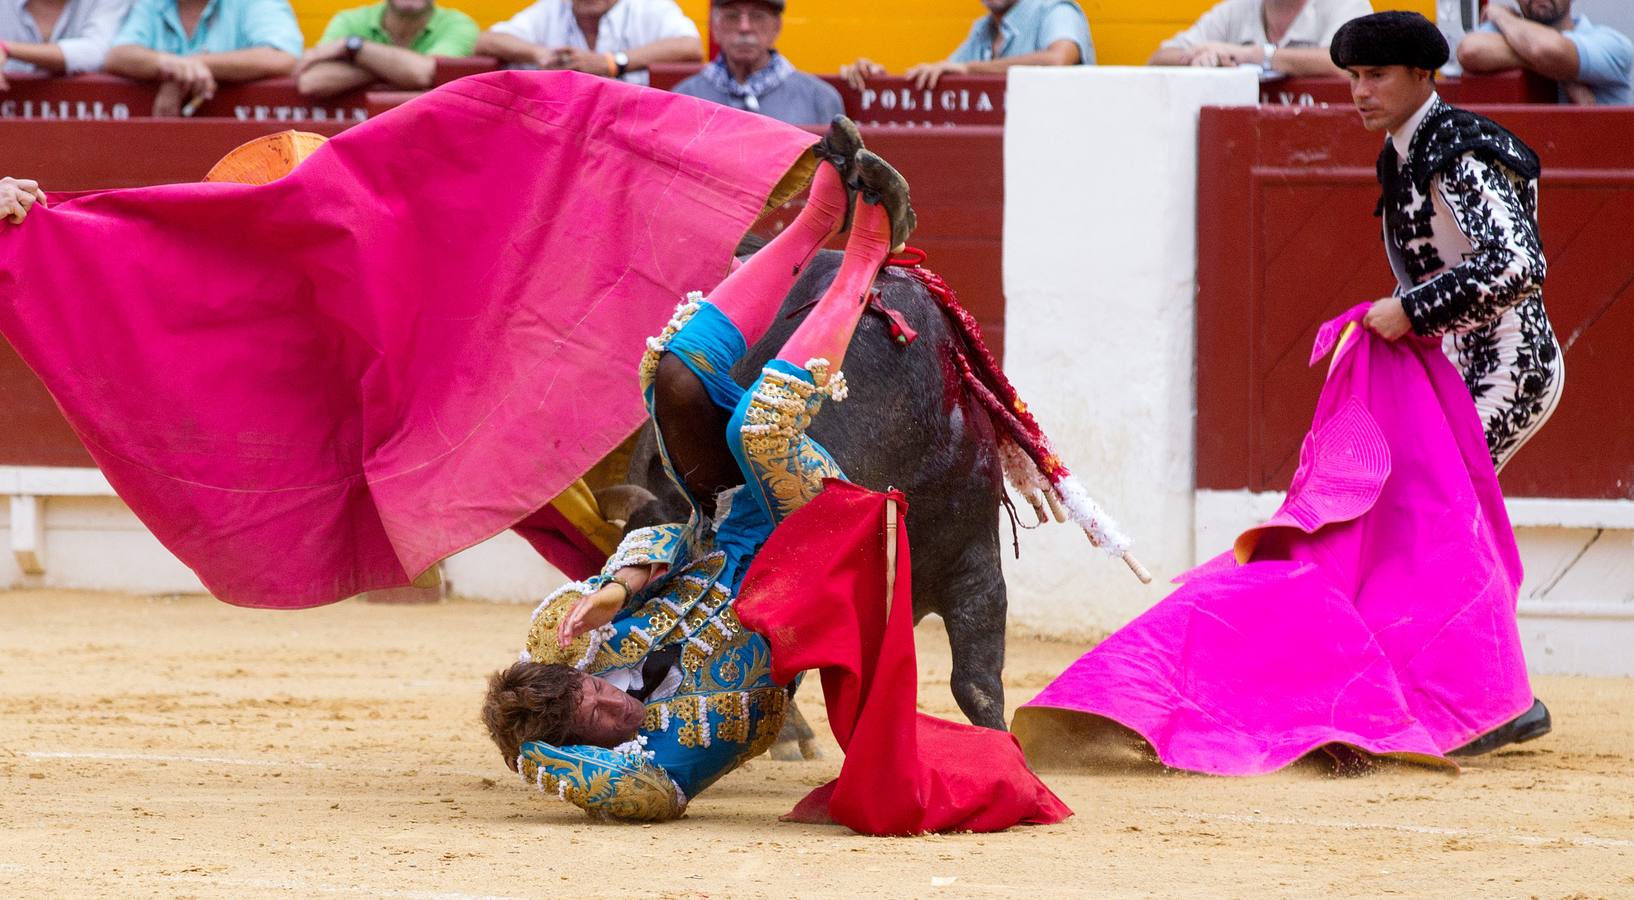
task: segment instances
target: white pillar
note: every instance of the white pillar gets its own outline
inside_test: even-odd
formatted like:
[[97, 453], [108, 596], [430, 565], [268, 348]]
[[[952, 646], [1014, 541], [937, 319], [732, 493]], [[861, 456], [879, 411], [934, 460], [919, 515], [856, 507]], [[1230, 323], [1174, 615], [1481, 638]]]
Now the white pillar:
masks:
[[1008, 83], [1005, 146], [1004, 288], [1006, 299], [1006, 370], [1071, 469], [1135, 541], [1135, 551], [1157, 580], [1144, 587], [1119, 563], [1092, 549], [1078, 530], [1056, 525], [1024, 536], [1021, 560], [1007, 563], [1012, 619], [1023, 625], [1058, 632], [1113, 630], [1167, 594], [1167, 581], [1192, 562], [1194, 459], [1194, 333], [1198, 116], [1202, 106], [1254, 105], [1260, 87], [1254, 70], [1074, 67], [1011, 69]]

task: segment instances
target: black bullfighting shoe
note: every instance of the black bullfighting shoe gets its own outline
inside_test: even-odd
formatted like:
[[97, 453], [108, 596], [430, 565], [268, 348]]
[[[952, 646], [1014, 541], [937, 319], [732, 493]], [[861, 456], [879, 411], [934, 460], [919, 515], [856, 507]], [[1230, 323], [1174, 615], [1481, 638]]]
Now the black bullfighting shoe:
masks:
[[908, 238], [917, 225], [917, 219], [911, 204], [908, 184], [901, 174], [880, 157], [866, 149], [857, 154], [857, 184], [863, 202], [884, 206], [891, 224], [891, 253], [898, 253], [904, 249]]
[[820, 161], [833, 165], [840, 175], [841, 182], [847, 186], [848, 204], [839, 234], [845, 234], [851, 227], [857, 175], [856, 156], [863, 150], [864, 144], [856, 124], [845, 115], [837, 115], [832, 120], [828, 131], [812, 149], [813, 155]]
[[1552, 728], [1551, 715], [1542, 701], [1535, 699], [1533, 705], [1522, 715], [1465, 745], [1449, 752], [1449, 756], [1465, 757], [1486, 754], [1509, 744], [1527, 742], [1548, 734]]

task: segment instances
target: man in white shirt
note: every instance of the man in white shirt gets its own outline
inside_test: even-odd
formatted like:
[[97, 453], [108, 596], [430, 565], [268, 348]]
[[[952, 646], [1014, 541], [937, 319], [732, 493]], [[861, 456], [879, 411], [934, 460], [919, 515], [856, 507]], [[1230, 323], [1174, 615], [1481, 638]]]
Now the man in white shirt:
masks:
[[6, 90], [5, 74], [42, 73], [69, 75], [100, 70], [122, 21], [131, 6], [130, 0], [9, 0], [0, 4], [0, 73], [0, 90]]
[[1202, 16], [1192, 27], [1165, 41], [1149, 60], [1149, 65], [1227, 67], [1247, 64], [1259, 66], [1265, 71], [1297, 76], [1341, 76], [1341, 70], [1331, 62], [1327, 49], [1339, 28], [1350, 20], [1373, 12], [1368, 0], [1223, 0]]
[[651, 64], [702, 62], [699, 30], [673, 0], [538, 0], [510, 19], [481, 34], [474, 53], [496, 57], [509, 64], [552, 69], [567, 69], [620, 79], [643, 85], [648, 83], [647, 69]]

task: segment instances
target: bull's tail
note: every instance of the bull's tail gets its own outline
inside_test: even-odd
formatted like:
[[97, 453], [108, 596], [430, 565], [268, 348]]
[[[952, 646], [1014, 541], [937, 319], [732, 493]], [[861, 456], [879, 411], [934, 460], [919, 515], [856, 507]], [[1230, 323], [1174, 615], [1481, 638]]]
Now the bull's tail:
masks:
[[1052, 515], [1059, 523], [1070, 519], [1082, 528], [1093, 544], [1113, 556], [1124, 558], [1144, 581], [1150, 578], [1129, 553], [1131, 540], [1063, 464], [1048, 438], [986, 346], [974, 317], [959, 303], [952, 289], [935, 273], [917, 264], [902, 268], [923, 285], [938, 304], [955, 337], [953, 360], [966, 390], [982, 406], [993, 423], [1006, 479], [1032, 506], [1041, 524]]

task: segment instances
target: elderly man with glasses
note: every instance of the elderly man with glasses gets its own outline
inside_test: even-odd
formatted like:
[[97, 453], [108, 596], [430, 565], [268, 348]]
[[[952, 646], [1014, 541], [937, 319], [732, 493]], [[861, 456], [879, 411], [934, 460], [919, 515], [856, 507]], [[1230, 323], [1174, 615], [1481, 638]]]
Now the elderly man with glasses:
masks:
[[817, 77], [799, 71], [774, 46], [781, 31], [785, 0], [712, 0], [711, 32], [720, 46], [720, 54], [699, 73], [676, 85], [675, 92], [758, 113], [792, 124], [826, 124], [844, 111], [839, 91]]

